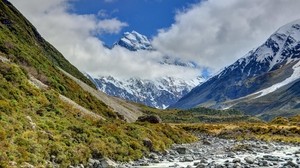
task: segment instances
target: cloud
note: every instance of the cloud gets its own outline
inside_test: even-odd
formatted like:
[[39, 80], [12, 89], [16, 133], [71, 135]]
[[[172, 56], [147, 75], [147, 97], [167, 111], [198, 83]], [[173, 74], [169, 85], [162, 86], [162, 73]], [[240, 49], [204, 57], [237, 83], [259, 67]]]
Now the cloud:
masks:
[[163, 55], [158, 52], [150, 52], [146, 51], [132, 52], [120, 47], [115, 47], [114, 49], [110, 50], [103, 46], [103, 42], [96, 37], [98, 35], [102, 33], [117, 33], [128, 24], [115, 18], [107, 19], [109, 18], [101, 19], [97, 14], [93, 15], [81, 15], [68, 12], [73, 7], [69, 5], [69, 0], [25, 0], [11, 0], [14, 5], [34, 24], [43, 37], [56, 47], [68, 60], [82, 71], [87, 72], [93, 76], [106, 75], [110, 75], [121, 78], [135, 77], [148, 78], [155, 78], [167, 75], [178, 77], [183, 76], [187, 78], [192, 78], [198, 75], [198, 70], [187, 68], [159, 64], [158, 61]]
[[[199, 74], [200, 69], [193, 69], [176, 66], [164, 65], [157, 63], [164, 55], [172, 56], [197, 62], [200, 66], [210, 68], [209, 72], [215, 72], [234, 61], [262, 43], [279, 27], [291, 21], [299, 18], [300, 12], [298, 8], [300, 5], [300, 1], [292, 0], [253, 0], [249, 1], [231, 0], [209, 0], [201, 1], [177, 13], [175, 17], [175, 22], [169, 28], [161, 29], [153, 39], [154, 47], [158, 49], [155, 53], [146, 51], [132, 52], [119, 47], [110, 50], [103, 46], [103, 42], [97, 38], [97, 35], [105, 33], [118, 33], [128, 24], [116, 18], [102, 17], [98, 15], [86, 15], [70, 13], [72, 6], [70, 6], [69, 0], [11, 0], [14, 5], [35, 25], [44, 38], [56, 47], [68, 60], [82, 71], [88, 72], [94, 76], [103, 75], [110, 75], [121, 78], [128, 77], [154, 78], [167, 75], [177, 77], [192, 78]], [[105, 14], [104, 10], [101, 14]]]
[[252, 49], [257, 47], [261, 44], [277, 29], [287, 23], [300, 18], [300, 1], [292, 0], [251, 0], [247, 1], [235, 0], [206, 0], [193, 5], [193, 6], [177, 13], [175, 18], [176, 22], [168, 28], [159, 30], [158, 35], [153, 39], [154, 46], [163, 53], [187, 59], [194, 60], [201, 65], [206, 66], [216, 71], [223, 67], [232, 63]]
[[115, 34], [120, 32], [122, 28], [128, 26], [128, 24], [120, 21], [118, 19], [114, 18], [110, 19], [105, 19], [98, 22], [97, 26], [100, 32], [102, 33], [106, 33]]

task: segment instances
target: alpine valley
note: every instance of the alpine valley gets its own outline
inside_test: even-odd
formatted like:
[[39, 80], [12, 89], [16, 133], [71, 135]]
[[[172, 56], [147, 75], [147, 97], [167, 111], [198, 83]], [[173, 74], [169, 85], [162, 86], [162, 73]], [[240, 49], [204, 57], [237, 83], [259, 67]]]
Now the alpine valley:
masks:
[[[190, 91], [191, 89], [205, 81], [203, 77], [198, 76], [193, 79], [187, 80], [183, 78], [174, 77], [170, 76], [166, 76], [153, 79], [143, 79], [135, 77], [128, 78], [122, 79], [116, 77], [110, 76], [101, 76], [93, 77], [88, 74], [85, 75], [97, 86], [97, 88], [101, 91], [109, 95], [118, 97], [127, 100], [135, 102], [144, 104], [148, 106], [164, 109], [178, 101], [182, 97]], [[142, 35], [135, 31], [130, 32], [125, 32], [122, 38], [112, 46], [115, 47], [122, 47], [128, 50], [132, 51], [147, 50], [150, 52], [155, 50], [152, 46], [150, 40], [146, 36]], [[166, 65], [188, 67], [197, 69], [198, 67], [196, 63], [190, 62], [184, 62], [179, 59], [175, 59], [171, 57], [165, 56], [158, 63]]]
[[[168, 76], [155, 79], [141, 79], [134, 77], [125, 79], [109, 76], [92, 77], [88, 74], [84, 74], [68, 61], [55, 47], [51, 45], [9, 0], [0, 0], [0, 168], [32, 168], [36, 167], [67, 168], [120, 168], [157, 167], [161, 168], [174, 167], [194, 168], [231, 167], [249, 168], [254, 167], [299, 167], [300, 163], [300, 78], [300, 19], [280, 28], [262, 45], [216, 75], [207, 80], [200, 77], [190, 80]], [[134, 31], [126, 34], [112, 46], [127, 52], [156, 52], [147, 37]], [[182, 67], [199, 70], [199, 66], [193, 62], [166, 56], [156, 60], [158, 65]], [[39, 9], [46, 15], [52, 12], [43, 9], [42, 4], [49, 1], [26, 1], [32, 9]], [[59, 17], [64, 8], [69, 9], [66, 1], [51, 1], [52, 7], [56, 9], [56, 5], [63, 7], [53, 13]], [[50, 17], [56, 21], [66, 24], [58, 17]], [[96, 19], [91, 16], [85, 15], [81, 18]], [[260, 118], [267, 119], [275, 118], [270, 121], [264, 121]], [[55, 30], [50, 24], [49, 31]], [[81, 24], [81, 20], [71, 17]]]
[[232, 108], [240, 110], [252, 115], [257, 115], [265, 119], [269, 119], [279, 115], [287, 116], [299, 114], [300, 102], [300, 26], [300, 19], [280, 27], [276, 32], [269, 37], [266, 42], [257, 48], [251, 51], [231, 65], [225, 68], [219, 73], [211, 78], [201, 85], [196, 87], [189, 93], [182, 98], [176, 103], [170, 106], [170, 108], [179, 108], [186, 109], [201, 106], [222, 109]]

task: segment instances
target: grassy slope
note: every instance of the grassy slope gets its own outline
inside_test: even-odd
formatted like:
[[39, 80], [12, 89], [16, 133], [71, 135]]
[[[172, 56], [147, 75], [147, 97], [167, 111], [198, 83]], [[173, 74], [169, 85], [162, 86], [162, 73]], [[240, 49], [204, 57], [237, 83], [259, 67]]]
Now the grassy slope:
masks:
[[250, 123], [246, 122], [232, 123], [224, 123], [202, 124], [197, 123], [191, 124], [176, 124], [180, 127], [187, 131], [198, 133], [204, 133], [213, 135], [218, 136], [224, 138], [232, 138], [240, 140], [247, 139], [257, 139], [267, 141], [277, 141], [293, 143], [300, 143], [300, 115], [289, 118], [279, 117], [267, 123]]
[[255, 117], [250, 116], [248, 115], [244, 115], [242, 112], [235, 110], [230, 109], [226, 110], [218, 110], [206, 108], [202, 107], [185, 110], [171, 109], [161, 110], [141, 105], [140, 106], [142, 110], [143, 108], [143, 112], [147, 114], [156, 114], [160, 116], [164, 122], [173, 123], [200, 123], [198, 122], [207, 123], [214, 123], [235, 122], [261, 122], [261, 120]]
[[[51, 160], [62, 167], [66, 167], [70, 164], [86, 163], [87, 159], [92, 157], [97, 158], [104, 156], [121, 161], [127, 161], [131, 159], [137, 159], [149, 151], [143, 144], [143, 139], [148, 138], [152, 140], [154, 145], [154, 150], [161, 150], [169, 146], [173, 143], [181, 143], [195, 141], [194, 137], [186, 133], [181, 129], [163, 124], [159, 124], [153, 125], [145, 123], [139, 123], [129, 124], [116, 119], [116, 114], [109, 109], [105, 104], [83, 90], [75, 83], [55, 67], [58, 66], [89, 84], [91, 84], [79, 71], [65, 60], [60, 53], [45, 41], [41, 37], [36, 31], [34, 27], [8, 2], [4, 0], [0, 2], [0, 55], [7, 58], [12, 62], [0, 62], [0, 167], [20, 167], [26, 163], [43, 167], [48, 164], [47, 161]], [[84, 107], [102, 115], [108, 120], [102, 121], [86, 116], [81, 115], [79, 111], [70, 106], [59, 99], [59, 94], [64, 95]], [[50, 86], [48, 90], [39, 90], [28, 82], [29, 74], [34, 76], [44, 83]]]
[[50, 45], [37, 33], [35, 28], [9, 3], [1, 0], [0, 5], [0, 52], [12, 61], [21, 66], [29, 73], [44, 83], [50, 86], [55, 90], [64, 95], [70, 98], [82, 106], [86, 108], [108, 117], [114, 117], [115, 115], [106, 105], [84, 91], [75, 83], [56, 68], [58, 62], [60, 62], [61, 68], [66, 70], [75, 76], [91, 84], [77, 69], [64, 59], [62, 55]]

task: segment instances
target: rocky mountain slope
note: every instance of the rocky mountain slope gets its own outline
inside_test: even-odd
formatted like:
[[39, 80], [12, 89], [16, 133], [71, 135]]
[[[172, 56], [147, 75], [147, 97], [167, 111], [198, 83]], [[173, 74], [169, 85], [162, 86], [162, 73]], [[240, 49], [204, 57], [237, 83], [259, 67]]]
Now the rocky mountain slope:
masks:
[[134, 113], [134, 105], [108, 96], [104, 97], [89, 80], [64, 58], [53, 46], [43, 39], [34, 27], [8, 0], [1, 0], [0, 5], [0, 126], [0, 167], [54, 167], [87, 166], [89, 159], [98, 161], [106, 157], [116, 160], [123, 161], [138, 159], [151, 150], [143, 145], [143, 139], [147, 138], [151, 141], [153, 150], [161, 150], [175, 142], [188, 142], [194, 139], [191, 135], [187, 134], [180, 129], [161, 124], [125, 123], [126, 116], [122, 116], [117, 113], [126, 110], [124, 114], [128, 112]]
[[188, 81], [176, 78], [169, 77], [154, 79], [156, 80], [151, 80], [136, 78], [132, 78], [125, 80], [120, 80], [111, 76], [106, 77], [90, 78], [96, 85], [98, 89], [108, 94], [109, 95], [119, 97], [123, 99], [144, 104], [149, 106], [163, 109], [168, 107], [169, 105], [174, 103], [178, 100], [184, 95], [188, 93], [192, 88], [196, 86], [204, 80], [200, 77], [193, 80]]
[[[95, 84], [100, 91], [104, 92], [109, 95], [118, 97], [127, 100], [144, 104], [149, 106], [163, 109], [176, 102], [183, 96], [189, 92], [190, 90], [204, 81], [203, 77], [195, 77], [195, 79], [187, 80], [182, 79], [184, 78], [176, 78], [168, 76], [163, 77], [154, 79], [145, 79], [137, 78], [119, 79], [115, 77], [111, 76], [106, 76], [92, 77], [87, 74], [86, 76]], [[142, 35], [135, 31], [130, 32], [125, 32], [123, 37], [119, 41], [114, 44], [114, 47], [119, 46], [123, 47], [131, 51], [146, 50], [150, 51], [154, 50], [149, 39], [146, 36]], [[184, 62], [179, 59], [175, 59], [167, 56], [164, 56], [158, 63], [167, 65], [188, 67], [193, 68], [197, 68], [197, 64], [190, 62]]]
[[[295, 92], [297, 89], [297, 81], [300, 76], [299, 72], [300, 48], [300, 20], [297, 20], [286, 25], [277, 30], [265, 43], [256, 49], [251, 51], [245, 56], [226, 68], [203, 84], [195, 88], [171, 107], [172, 108], [189, 108], [198, 106], [202, 106], [218, 108], [226, 108], [233, 107], [254, 114], [267, 113], [271, 111], [283, 110], [287, 111], [291, 109], [298, 109], [299, 107], [298, 103], [300, 99], [300, 95]], [[291, 106], [285, 106], [288, 101]], [[273, 97], [276, 93], [276, 98], [272, 98], [271, 93]], [[288, 91], [292, 95], [287, 95]], [[292, 94], [290, 91], [294, 90]]]
[[133, 51], [142, 50], [153, 50], [153, 48], [150, 41], [146, 36], [142, 35], [139, 33], [135, 31], [131, 31], [133, 32], [125, 32], [123, 36], [119, 41], [115, 43], [113, 47], [118, 46], [124, 47], [128, 49], [129, 50]]

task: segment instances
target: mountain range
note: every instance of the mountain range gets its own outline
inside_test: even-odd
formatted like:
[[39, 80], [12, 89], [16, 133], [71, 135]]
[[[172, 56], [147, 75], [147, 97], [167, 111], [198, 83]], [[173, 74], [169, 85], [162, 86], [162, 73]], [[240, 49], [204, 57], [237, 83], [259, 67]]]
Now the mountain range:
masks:
[[200, 106], [222, 109], [233, 108], [241, 110], [248, 114], [257, 115], [267, 119], [275, 115], [291, 115], [295, 113], [299, 113], [300, 103], [300, 72], [300, 61], [300, 20], [297, 20], [281, 27], [267, 39], [267, 41], [256, 49], [254, 49], [231, 65], [225, 68], [219, 73], [200, 85], [194, 88], [191, 92], [184, 96], [176, 103], [170, 106], [170, 108], [176, 108], [187, 109]]
[[[203, 82], [205, 79], [199, 76], [193, 79], [187, 80], [183, 78], [177, 78], [169, 76], [165, 76], [153, 79], [145, 79], [134, 77], [122, 79], [116, 77], [110, 76], [101, 76], [93, 77], [88, 74], [85, 74], [96, 86], [99, 90], [109, 95], [118, 97], [127, 100], [135, 102], [140, 103], [153, 107], [163, 109], [176, 102], [183, 96], [189, 92], [193, 88]], [[150, 40], [145, 36], [135, 31], [130, 32], [125, 32], [123, 36], [112, 47], [122, 47], [128, 50], [133, 51], [146, 50], [150, 52], [155, 50], [152, 45]], [[198, 67], [196, 63], [189, 61], [190, 62], [185, 62], [179, 59], [173, 58], [168, 56], [164, 56], [158, 63], [160, 64], [185, 67], [198, 69]]]

